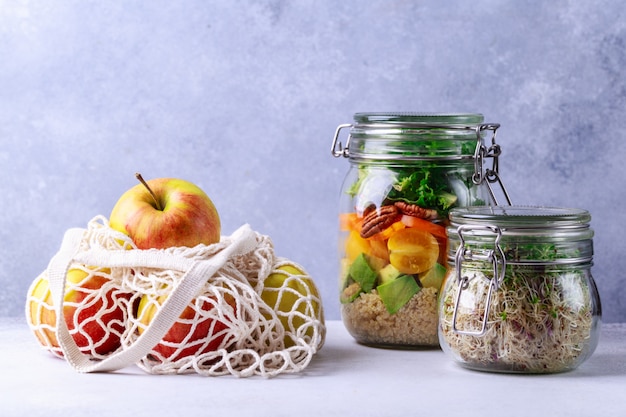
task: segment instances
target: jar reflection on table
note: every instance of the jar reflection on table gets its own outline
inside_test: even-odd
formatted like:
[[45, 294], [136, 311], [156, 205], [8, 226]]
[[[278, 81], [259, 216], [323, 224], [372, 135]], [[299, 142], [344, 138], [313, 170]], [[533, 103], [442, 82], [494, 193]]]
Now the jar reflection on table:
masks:
[[[483, 115], [469, 114], [360, 113], [355, 115], [353, 124], [339, 126], [333, 144], [333, 155], [349, 158], [350, 168], [344, 180], [341, 196], [339, 249], [340, 267], [339, 295], [343, 322], [350, 334], [360, 343], [375, 346], [403, 348], [438, 347], [437, 324], [437, 297], [446, 270], [447, 242], [446, 231], [448, 211], [454, 207], [493, 204], [493, 195], [482, 172], [482, 163], [488, 152], [484, 143], [485, 133], [491, 133], [493, 148], [499, 149], [495, 144], [495, 131], [499, 125], [483, 124]], [[337, 145], [338, 132], [345, 127], [351, 128], [345, 149]], [[496, 178], [498, 171], [490, 171]]]

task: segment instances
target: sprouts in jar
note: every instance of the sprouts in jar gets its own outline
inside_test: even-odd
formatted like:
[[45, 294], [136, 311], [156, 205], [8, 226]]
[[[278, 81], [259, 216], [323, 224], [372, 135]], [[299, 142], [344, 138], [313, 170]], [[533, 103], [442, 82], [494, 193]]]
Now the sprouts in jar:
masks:
[[502, 206], [498, 207], [475, 207], [453, 210], [450, 215], [451, 224], [448, 229], [450, 269], [445, 278], [439, 302], [439, 340], [444, 351], [465, 367], [488, 371], [528, 373], [547, 373], [567, 371], [577, 367], [593, 353], [598, 342], [601, 311], [600, 299], [591, 272], [593, 231], [589, 228], [590, 214], [584, 210], [559, 208]]

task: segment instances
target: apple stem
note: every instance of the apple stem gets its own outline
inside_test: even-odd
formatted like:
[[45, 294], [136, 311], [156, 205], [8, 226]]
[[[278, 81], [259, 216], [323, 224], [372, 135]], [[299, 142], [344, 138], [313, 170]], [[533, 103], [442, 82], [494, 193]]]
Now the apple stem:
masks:
[[162, 211], [163, 209], [156, 196], [152, 190], [144, 179], [140, 173], [136, 173], [135, 175], [141, 184], [143, 184], [148, 191], [152, 197], [156, 205], [157, 210], [158, 210]]

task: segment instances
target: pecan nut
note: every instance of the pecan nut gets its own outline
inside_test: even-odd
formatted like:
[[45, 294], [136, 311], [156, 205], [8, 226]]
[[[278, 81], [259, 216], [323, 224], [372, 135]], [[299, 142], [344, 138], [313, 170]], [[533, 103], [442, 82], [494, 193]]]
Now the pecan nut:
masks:
[[370, 212], [364, 217], [362, 227], [359, 235], [364, 238], [368, 238], [384, 230], [395, 222], [398, 221], [401, 215], [398, 208], [394, 205], [386, 205]]
[[415, 217], [428, 220], [434, 220], [438, 218], [438, 213], [436, 209], [431, 209], [423, 208], [417, 205], [408, 203], [402, 201], [398, 201], [393, 204], [401, 213]]

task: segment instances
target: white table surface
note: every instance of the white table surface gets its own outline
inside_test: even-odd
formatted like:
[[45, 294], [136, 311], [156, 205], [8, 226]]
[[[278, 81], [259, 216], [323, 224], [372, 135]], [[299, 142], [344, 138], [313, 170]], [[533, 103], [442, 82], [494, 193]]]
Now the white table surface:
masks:
[[595, 354], [577, 369], [567, 373], [547, 375], [517, 375], [476, 372], [459, 367], [439, 350], [407, 351], [380, 349], [362, 346], [353, 341], [340, 321], [330, 321], [325, 345], [304, 372], [270, 379], [259, 377], [244, 378], [189, 375], [160, 376], [147, 374], [134, 366], [109, 374], [78, 374], [70, 365], [40, 349], [23, 319], [0, 318], [0, 370], [0, 417], [30, 416], [117, 416], [302, 416], [500, 416], [504, 417], [519, 416], [626, 416], [626, 324], [603, 324], [600, 342]]

